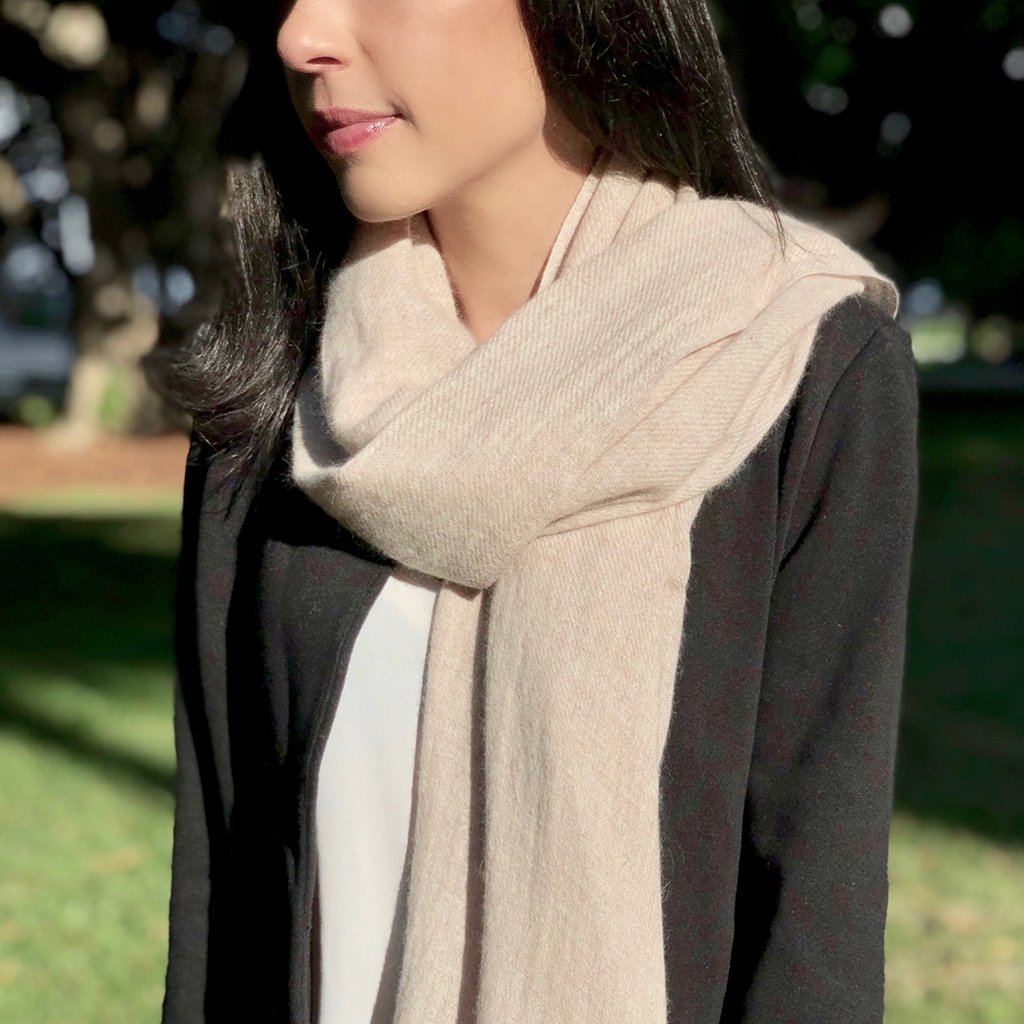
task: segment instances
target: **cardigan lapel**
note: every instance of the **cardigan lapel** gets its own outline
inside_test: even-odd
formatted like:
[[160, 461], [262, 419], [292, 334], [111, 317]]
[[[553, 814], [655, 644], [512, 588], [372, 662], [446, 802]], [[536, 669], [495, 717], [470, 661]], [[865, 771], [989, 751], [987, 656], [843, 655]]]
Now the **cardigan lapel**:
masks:
[[182, 603], [182, 638], [198, 623], [195, 648], [182, 647], [197, 670], [186, 673], [203, 684], [190, 698], [199, 701], [212, 740], [217, 816], [225, 831], [210, 871], [218, 874], [216, 905], [211, 905], [210, 959], [215, 971], [239, 973], [236, 980], [273, 1019], [309, 1019], [311, 936], [315, 879], [315, 815], [316, 775], [355, 636], [394, 563], [368, 547], [288, 482], [279, 458], [258, 493], [244, 480], [231, 506], [222, 466], [215, 457], [208, 466], [191, 464], [198, 446], [193, 445], [188, 472], [201, 475], [202, 505], [182, 526], [196, 532], [196, 558], [203, 587]]

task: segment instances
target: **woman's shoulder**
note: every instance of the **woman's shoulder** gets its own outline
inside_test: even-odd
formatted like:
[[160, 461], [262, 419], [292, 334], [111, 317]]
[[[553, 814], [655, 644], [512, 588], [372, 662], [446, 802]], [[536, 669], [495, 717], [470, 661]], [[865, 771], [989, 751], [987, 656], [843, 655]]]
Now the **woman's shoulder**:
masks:
[[841, 300], [820, 319], [807, 365], [794, 399], [779, 425], [780, 548], [786, 552], [825, 504], [837, 501], [880, 509], [882, 504], [914, 502], [917, 484], [917, 425], [919, 406], [917, 374], [909, 332], [884, 309], [860, 293]]
[[247, 510], [260, 488], [260, 478], [241, 465], [228, 447], [215, 444], [193, 423], [190, 428], [188, 445], [183, 474], [183, 516], [186, 527], [201, 516], [206, 520], [217, 520], [237, 530]]
[[888, 311], [863, 294], [857, 293], [843, 299], [828, 310], [818, 322], [811, 352], [796, 398], [796, 403], [805, 413], [821, 413], [838, 392], [853, 391], [860, 397], [868, 401], [889, 391], [897, 380], [905, 386], [913, 382], [916, 393], [916, 375], [910, 334]]

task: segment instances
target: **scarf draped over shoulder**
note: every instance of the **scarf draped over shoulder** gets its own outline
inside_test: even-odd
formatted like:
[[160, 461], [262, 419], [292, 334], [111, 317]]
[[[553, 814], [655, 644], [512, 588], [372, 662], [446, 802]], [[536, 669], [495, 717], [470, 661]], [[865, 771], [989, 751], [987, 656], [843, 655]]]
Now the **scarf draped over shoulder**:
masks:
[[441, 579], [429, 636], [417, 748], [408, 901], [394, 1024], [667, 1024], [661, 905], [659, 775], [685, 618], [691, 527], [704, 496], [728, 479], [757, 447], [797, 392], [822, 317], [843, 298], [859, 292], [895, 316], [898, 290], [864, 257], [822, 229], [782, 212], [788, 247], [782, 254], [770, 211], [745, 199], [708, 197], [661, 175], [642, 173], [603, 150], [565, 218], [535, 293], [481, 345], [461, 320], [445, 266], [424, 214], [378, 223], [359, 222], [347, 255], [330, 279], [318, 352], [299, 384], [292, 429], [291, 471], [295, 484], [331, 515], [397, 563]]

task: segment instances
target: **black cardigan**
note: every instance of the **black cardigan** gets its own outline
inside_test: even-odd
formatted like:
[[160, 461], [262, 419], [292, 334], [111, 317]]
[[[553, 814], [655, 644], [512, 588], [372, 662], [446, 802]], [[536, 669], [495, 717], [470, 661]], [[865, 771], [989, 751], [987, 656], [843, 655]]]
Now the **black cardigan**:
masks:
[[[662, 771], [663, 913], [670, 1024], [876, 1024], [882, 1020], [888, 843], [905, 645], [906, 607], [918, 492], [917, 381], [908, 332], [867, 298], [853, 295], [823, 317], [797, 396], [733, 477], [706, 497], [695, 521], [685, 627]], [[354, 638], [393, 563], [349, 533], [289, 483], [281, 467], [256, 491], [247, 481], [229, 508], [222, 464], [193, 433], [186, 469], [177, 599], [175, 718], [177, 775], [164, 1024], [316, 1024], [315, 787], [319, 763]]]

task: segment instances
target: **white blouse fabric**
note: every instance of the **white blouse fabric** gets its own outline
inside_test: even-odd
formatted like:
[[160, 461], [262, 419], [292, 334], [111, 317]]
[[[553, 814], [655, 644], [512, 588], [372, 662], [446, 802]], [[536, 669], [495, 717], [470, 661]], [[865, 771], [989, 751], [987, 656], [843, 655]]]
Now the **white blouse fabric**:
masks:
[[417, 729], [429, 629], [440, 580], [397, 566], [388, 578], [357, 635], [319, 769], [316, 808], [320, 950], [319, 1024], [385, 1024], [391, 1020], [398, 981], [397, 951], [401, 950], [407, 880], [403, 875], [409, 843]]

